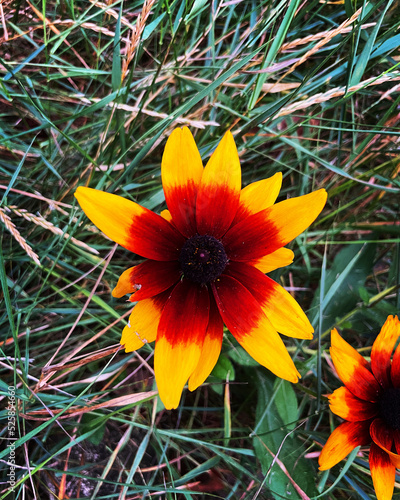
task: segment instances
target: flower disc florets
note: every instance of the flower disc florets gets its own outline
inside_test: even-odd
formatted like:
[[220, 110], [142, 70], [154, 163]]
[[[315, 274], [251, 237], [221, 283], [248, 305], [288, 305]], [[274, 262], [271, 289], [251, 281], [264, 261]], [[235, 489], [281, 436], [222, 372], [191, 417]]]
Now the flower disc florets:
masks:
[[400, 388], [387, 388], [383, 392], [379, 401], [379, 408], [381, 417], [385, 422], [390, 427], [395, 430], [400, 430]]
[[179, 261], [181, 269], [185, 278], [195, 283], [204, 284], [210, 283], [219, 277], [225, 269], [228, 262], [228, 259], [224, 248], [221, 242], [212, 236], [206, 235], [195, 235], [187, 240], [184, 244], [180, 252]]

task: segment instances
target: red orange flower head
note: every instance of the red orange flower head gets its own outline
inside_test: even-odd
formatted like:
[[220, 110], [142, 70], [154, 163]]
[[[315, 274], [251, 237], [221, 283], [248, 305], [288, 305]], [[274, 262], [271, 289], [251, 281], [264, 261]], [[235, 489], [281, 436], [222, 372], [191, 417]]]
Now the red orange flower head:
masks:
[[217, 361], [221, 348], [224, 324], [252, 357], [279, 377], [296, 383], [300, 376], [277, 331], [291, 337], [312, 339], [313, 329], [301, 308], [288, 292], [264, 274], [293, 262], [293, 252], [283, 247], [306, 229], [320, 213], [328, 197], [324, 189], [300, 197], [287, 200], [274, 205], [282, 183], [281, 173], [241, 189], [241, 170], [238, 154], [232, 134], [227, 132], [204, 167], [193, 137], [188, 128], [177, 128], [169, 137], [163, 154], [161, 170], [163, 187], [168, 208], [159, 215], [131, 201], [112, 194], [80, 186], [75, 194], [82, 208], [91, 221], [111, 239], [148, 260], [123, 272], [113, 293], [116, 298], [131, 292], [131, 300], [137, 302], [122, 335], [121, 343], [127, 351], [135, 350], [156, 339], [154, 367], [160, 397], [167, 408], [177, 408], [185, 384], [189, 379], [189, 389], [194, 390], [205, 381]]
[[374, 486], [378, 500], [388, 500], [392, 498], [395, 479], [395, 469], [400, 467], [400, 344], [391, 356], [400, 334], [400, 322], [397, 316], [389, 316], [383, 326], [372, 347], [370, 363], [341, 338], [335, 328], [331, 333], [331, 356], [338, 375], [345, 385], [336, 390], [329, 397], [331, 411], [345, 420], [330, 436], [321, 453], [319, 460], [321, 470], [329, 469], [339, 462], [353, 449], [358, 446], [370, 445], [369, 462]]

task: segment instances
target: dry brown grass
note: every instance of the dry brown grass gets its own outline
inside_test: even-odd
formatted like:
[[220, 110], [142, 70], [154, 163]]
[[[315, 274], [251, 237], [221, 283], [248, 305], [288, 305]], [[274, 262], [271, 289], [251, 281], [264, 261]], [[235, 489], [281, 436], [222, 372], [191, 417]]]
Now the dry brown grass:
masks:
[[23, 237], [7, 214], [5, 208], [0, 208], [0, 220], [18, 243], [24, 250], [30, 258], [34, 261], [36, 265], [41, 266], [40, 259], [39, 261], [39, 256], [35, 253], [31, 247]]
[[135, 25], [131, 29], [131, 35], [127, 39], [124, 51], [125, 53], [125, 58], [123, 61], [122, 68], [121, 81], [123, 81], [127, 74], [129, 66], [133, 59], [135, 55], [136, 50], [145, 27], [152, 8], [156, 0], [145, 0], [143, 4], [142, 10], [138, 17]]

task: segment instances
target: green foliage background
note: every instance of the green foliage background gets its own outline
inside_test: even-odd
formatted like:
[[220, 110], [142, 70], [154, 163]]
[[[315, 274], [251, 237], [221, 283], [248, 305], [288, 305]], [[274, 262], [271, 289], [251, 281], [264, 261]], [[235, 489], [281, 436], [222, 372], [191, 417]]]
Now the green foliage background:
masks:
[[[8, 387], [15, 385], [18, 399], [17, 482], [14, 493], [1, 484], [1, 498], [120, 498], [223, 498], [230, 499], [333, 498], [375, 498], [365, 453], [353, 452], [347, 460], [328, 472], [318, 473], [317, 454], [339, 420], [330, 415], [325, 395], [341, 385], [329, 362], [330, 329], [336, 325], [350, 343], [368, 357], [373, 340], [387, 316], [399, 312], [399, 169], [400, 7], [394, 0], [351, 0], [326, 2], [318, 0], [130, 1], [3, 1], [0, 13], [0, 221], [1, 235], [0, 266], [0, 356], [2, 413], [6, 425]], [[289, 288], [311, 319], [317, 333], [311, 343], [291, 339], [286, 343], [303, 377], [296, 386], [277, 379], [256, 364], [226, 334], [220, 362], [205, 385], [194, 393], [184, 392], [179, 410], [166, 412], [153, 393], [152, 345], [127, 355], [117, 347], [131, 304], [110, 297], [120, 272], [139, 260], [111, 242], [89, 223], [72, 196], [77, 185], [87, 185], [128, 197], [157, 212], [166, 207], [160, 179], [160, 161], [165, 140], [176, 126], [188, 125], [194, 134], [203, 159], [207, 159], [226, 130], [231, 128], [240, 152], [244, 185], [281, 171], [284, 179], [279, 201], [323, 187], [330, 193], [327, 205], [317, 221], [291, 244], [297, 258], [290, 267], [271, 273], [272, 278]], [[6, 478], [8, 449], [2, 449], [0, 467]], [[8, 438], [5, 424], [0, 437]]]

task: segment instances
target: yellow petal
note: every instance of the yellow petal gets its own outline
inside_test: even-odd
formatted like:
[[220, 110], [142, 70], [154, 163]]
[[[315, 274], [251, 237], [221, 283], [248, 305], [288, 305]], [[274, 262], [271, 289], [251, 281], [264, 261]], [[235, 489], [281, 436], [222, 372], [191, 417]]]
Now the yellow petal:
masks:
[[207, 234], [219, 238], [225, 233], [231, 224], [236, 214], [239, 204], [241, 184], [241, 170], [238, 153], [236, 147], [232, 134], [228, 131], [222, 139], [205, 167], [197, 196], [196, 211], [197, 227], [199, 234]]
[[177, 259], [184, 240], [183, 236], [168, 222], [164, 218], [128, 199], [109, 193], [85, 187], [78, 187], [75, 194], [81, 207], [90, 220], [104, 233], [114, 241], [131, 251], [146, 258], [162, 261], [168, 261]]
[[[331, 339], [332, 346], [330, 349], [331, 357], [339, 377], [351, 392], [355, 396], [365, 401], [373, 402], [377, 402], [379, 398], [380, 386], [371, 372], [368, 365], [362, 356], [346, 342], [341, 338], [335, 329], [331, 333]], [[343, 346], [343, 350], [340, 348], [337, 346]]]
[[268, 218], [278, 231], [282, 240], [287, 242], [291, 241], [309, 227], [313, 221], [317, 218], [325, 205], [327, 198], [327, 193], [324, 188], [305, 195], [285, 200], [272, 206], [269, 210], [268, 214]]
[[278, 332], [290, 337], [306, 339], [311, 339], [314, 330], [304, 312], [294, 298], [280, 285], [252, 266], [241, 262], [231, 262], [225, 272], [241, 283], [253, 296], [261, 307], [265, 315]]
[[277, 199], [282, 183], [282, 173], [278, 172], [270, 178], [264, 179], [250, 184], [241, 190], [240, 197], [240, 204], [233, 225], [249, 215], [259, 212], [273, 205]]
[[337, 349], [345, 353], [354, 359], [356, 363], [361, 365], [369, 369], [369, 364], [367, 360], [360, 354], [347, 342], [341, 337], [336, 328], [331, 330], [331, 343], [332, 349]]
[[344, 419], [350, 421], [361, 421], [370, 419], [377, 415], [379, 409], [377, 404], [362, 400], [353, 395], [348, 388], [342, 386], [334, 391], [329, 397], [330, 410], [335, 414]]
[[129, 299], [132, 301], [140, 301], [157, 295], [163, 292], [178, 282], [181, 276], [180, 268], [177, 261], [163, 262], [150, 260], [146, 260], [140, 264], [125, 271], [120, 277], [116, 287], [112, 292], [112, 295], [119, 298], [126, 294], [130, 293], [135, 294]]
[[312, 339], [314, 330], [307, 317], [295, 299], [280, 285], [276, 283], [272, 294], [263, 306], [263, 310], [275, 329], [280, 333], [286, 336], [302, 339]]
[[287, 248], [282, 247], [272, 253], [265, 256], [250, 263], [265, 274], [269, 273], [276, 269], [284, 267], [290, 265], [294, 259], [294, 255], [293, 251]]
[[172, 217], [170, 212], [168, 211], [170, 210], [164, 209], [166, 210], [162, 210], [160, 214], [161, 216], [162, 217], [169, 222], [172, 222]]
[[163, 186], [167, 205], [177, 228], [188, 238], [196, 233], [196, 202], [197, 192], [203, 173], [203, 167], [201, 158], [192, 134], [187, 127], [175, 129], [170, 136], [166, 144], [162, 160], [161, 173]]
[[322, 189], [306, 195], [285, 200], [257, 213], [251, 215], [232, 226], [222, 239], [225, 249], [231, 260], [240, 261], [253, 261], [271, 253], [286, 245], [306, 229], [317, 217], [326, 203], [327, 195], [326, 190]]
[[393, 495], [396, 469], [392, 463], [387, 453], [374, 443], [372, 443], [370, 448], [369, 457], [369, 461], [371, 474], [377, 499], [378, 500], [391, 500]]
[[156, 343], [154, 359], [154, 365], [155, 373], [159, 395], [166, 409], [173, 409], [178, 407], [183, 389], [190, 375], [195, 369], [200, 359], [202, 345], [197, 343], [188, 343], [172, 344], [165, 338], [158, 338]]
[[265, 316], [254, 329], [250, 331], [248, 335], [239, 338], [234, 332], [232, 332], [242, 347], [259, 363], [267, 368], [277, 376], [296, 384], [301, 376], [297, 370], [281, 338]]
[[120, 298], [129, 293], [133, 293], [138, 289], [134, 287], [134, 283], [131, 278], [133, 272], [136, 266], [127, 269], [121, 274], [115, 287], [112, 291], [112, 296], [116, 298]]
[[134, 351], [142, 347], [147, 343], [153, 342], [156, 338], [158, 325], [160, 320], [161, 314], [167, 295], [160, 294], [160, 296], [155, 298], [146, 299], [137, 303], [132, 312], [129, 319], [128, 325], [123, 329], [122, 336], [120, 343], [125, 346], [125, 351], [128, 352]]
[[320, 470], [326, 470], [331, 468], [341, 461], [344, 458], [356, 447], [366, 445], [370, 443], [369, 428], [369, 422], [345, 422], [335, 429], [328, 439], [320, 454], [319, 460]]
[[213, 300], [210, 305], [210, 315], [209, 322], [201, 353], [199, 362], [190, 377], [188, 385], [190, 391], [194, 390], [202, 384], [207, 378], [213, 369], [218, 360], [220, 354], [223, 336], [223, 321]]
[[388, 387], [391, 383], [391, 379], [390, 374], [392, 365], [391, 364], [391, 357], [394, 348], [400, 335], [400, 322], [396, 316], [388, 316], [388, 317], [375, 341], [374, 341], [371, 352], [371, 367], [375, 377], [383, 387]]
[[199, 361], [209, 318], [209, 307], [210, 301], [207, 287], [198, 286], [187, 280], [183, 280], [175, 286], [166, 303], [159, 323], [154, 358], [154, 369], [160, 398], [167, 409], [176, 408], [179, 404], [182, 391], [188, 379], [195, 369]]
[[227, 275], [223, 275], [212, 286], [215, 299], [222, 318], [229, 330], [243, 348], [259, 363], [267, 368], [280, 378], [296, 383], [300, 376], [281, 338], [264, 313], [259, 303], [249, 291], [237, 280]]

